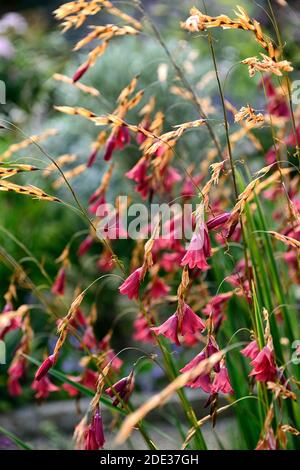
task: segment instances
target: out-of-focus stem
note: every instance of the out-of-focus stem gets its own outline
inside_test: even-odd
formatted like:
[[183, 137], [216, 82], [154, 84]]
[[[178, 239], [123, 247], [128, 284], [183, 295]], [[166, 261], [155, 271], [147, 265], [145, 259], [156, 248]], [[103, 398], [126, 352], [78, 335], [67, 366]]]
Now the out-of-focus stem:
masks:
[[166, 54], [185, 88], [191, 93], [193, 100], [194, 105], [199, 113], [201, 118], [205, 120], [205, 124], [217, 150], [219, 155], [220, 159], [223, 160], [222, 151], [217, 137], [212, 127], [208, 121], [207, 116], [202, 107], [200, 102], [192, 86], [181, 68], [177, 63], [171, 52], [167, 46], [155, 24], [147, 13], [143, 6], [142, 2], [139, 0], [132, 0], [136, 6], [146, 19], [150, 25], [156, 38]]

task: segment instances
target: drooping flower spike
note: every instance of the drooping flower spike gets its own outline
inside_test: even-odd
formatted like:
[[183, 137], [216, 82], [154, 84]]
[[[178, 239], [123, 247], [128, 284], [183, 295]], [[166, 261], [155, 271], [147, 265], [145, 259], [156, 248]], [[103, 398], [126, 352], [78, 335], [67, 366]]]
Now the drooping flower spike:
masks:
[[129, 299], [136, 299], [138, 298], [140, 283], [142, 279], [143, 272], [143, 268], [141, 267], [140, 267], [133, 272], [123, 283], [119, 288], [119, 290], [122, 295], [127, 295]]
[[204, 216], [203, 211], [203, 206], [201, 205], [196, 214], [196, 227], [186, 253], [182, 259], [181, 264], [183, 266], [189, 266], [190, 270], [196, 267], [201, 270], [205, 271], [209, 269], [206, 259], [211, 256], [211, 247], [210, 240], [207, 227], [203, 219]]
[[63, 296], [65, 292], [66, 276], [66, 271], [64, 267], [61, 267], [59, 271], [56, 278], [51, 290], [53, 294]]

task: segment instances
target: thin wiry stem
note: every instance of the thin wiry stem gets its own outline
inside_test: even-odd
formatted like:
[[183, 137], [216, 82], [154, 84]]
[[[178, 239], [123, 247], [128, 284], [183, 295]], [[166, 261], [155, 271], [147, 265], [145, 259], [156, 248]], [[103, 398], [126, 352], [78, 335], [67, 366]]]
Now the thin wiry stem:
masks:
[[205, 124], [218, 152], [220, 160], [223, 160], [221, 147], [217, 137], [212, 127], [207, 119], [207, 116], [203, 109], [195, 92], [192, 86], [184, 73], [182, 69], [177, 63], [171, 52], [163, 39], [159, 30], [156, 26], [151, 17], [147, 13], [141, 1], [139, 0], [133, 0], [133, 2], [139, 10], [143, 15], [150, 25], [157, 40], [165, 52], [167, 56], [185, 88], [191, 93], [193, 100], [194, 105], [201, 117], [201, 118], [205, 120]]

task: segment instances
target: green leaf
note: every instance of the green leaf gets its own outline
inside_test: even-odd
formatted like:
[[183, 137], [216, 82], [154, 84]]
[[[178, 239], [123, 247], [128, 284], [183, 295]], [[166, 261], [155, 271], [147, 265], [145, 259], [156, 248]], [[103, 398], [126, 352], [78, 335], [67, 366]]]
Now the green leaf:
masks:
[[0, 432], [12, 440], [16, 445], [25, 450], [33, 450], [33, 448], [29, 445], [27, 444], [21, 439], [14, 434], [0, 426]]

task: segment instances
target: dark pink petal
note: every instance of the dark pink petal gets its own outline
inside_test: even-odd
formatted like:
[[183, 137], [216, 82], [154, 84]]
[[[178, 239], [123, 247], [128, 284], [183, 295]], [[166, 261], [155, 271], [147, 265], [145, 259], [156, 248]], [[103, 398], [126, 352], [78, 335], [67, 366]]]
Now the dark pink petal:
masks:
[[169, 339], [173, 342], [178, 345], [180, 345], [180, 343], [178, 337], [178, 318], [176, 313], [175, 313], [167, 320], [161, 325], [158, 327], [154, 327], [150, 329], [157, 335], [162, 335]]

